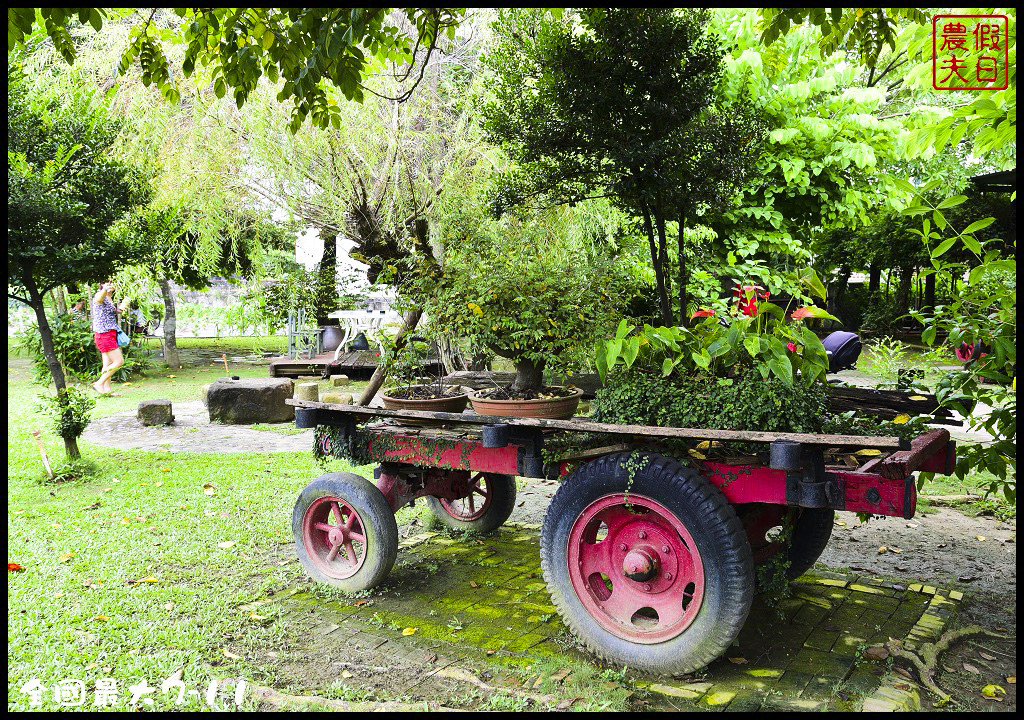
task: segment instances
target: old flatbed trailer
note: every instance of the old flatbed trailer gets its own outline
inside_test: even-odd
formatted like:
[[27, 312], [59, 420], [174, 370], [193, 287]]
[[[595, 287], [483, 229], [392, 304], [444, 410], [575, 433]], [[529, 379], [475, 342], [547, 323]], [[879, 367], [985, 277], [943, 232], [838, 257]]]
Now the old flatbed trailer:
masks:
[[[515, 506], [515, 477], [562, 477], [562, 482], [546, 513], [541, 536], [541, 558], [548, 590], [566, 625], [597, 655], [617, 663], [660, 673], [692, 672], [719, 657], [738, 635], [753, 601], [756, 565], [770, 561], [784, 546], [771, 540], [785, 522], [789, 528], [787, 577], [796, 578], [812, 566], [830, 540], [835, 510], [912, 518], [916, 507], [915, 470], [952, 473], [956, 446], [946, 429], [933, 430], [908, 443], [897, 438], [717, 430], [605, 424], [582, 419], [550, 420], [385, 409], [293, 400], [298, 428], [318, 427], [319, 452], [377, 463], [376, 484], [351, 473], [329, 473], [307, 485], [294, 507], [292, 526], [300, 562], [315, 580], [347, 590], [366, 590], [383, 580], [395, 561], [399, 541], [394, 512], [422, 496], [438, 519], [449, 527], [487, 532], [501, 526]], [[766, 443], [767, 463], [728, 450], [736, 443]], [[581, 443], [562, 453], [555, 449], [566, 439], [579, 438]]]

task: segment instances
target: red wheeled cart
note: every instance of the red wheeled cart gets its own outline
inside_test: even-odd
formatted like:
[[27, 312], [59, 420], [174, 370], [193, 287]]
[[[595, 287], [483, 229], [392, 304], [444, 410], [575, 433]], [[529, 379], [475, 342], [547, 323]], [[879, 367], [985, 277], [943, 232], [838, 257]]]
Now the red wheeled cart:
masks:
[[[298, 428], [316, 427], [320, 453], [380, 464], [374, 483], [351, 473], [331, 473], [312, 482], [300, 496], [293, 512], [293, 530], [301, 563], [315, 580], [348, 590], [370, 589], [387, 575], [397, 555], [398, 535], [394, 511], [424, 496], [436, 517], [450, 527], [486, 531], [499, 527], [514, 510], [516, 477], [565, 477], [545, 514], [541, 546], [542, 567], [551, 597], [566, 625], [596, 654], [614, 662], [658, 673], [688, 673], [720, 657], [740, 632], [754, 595], [755, 566], [781, 547], [768, 539], [789, 515], [788, 577], [798, 577], [813, 565], [830, 539], [835, 510], [912, 518], [917, 503], [913, 471], [953, 472], [955, 445], [946, 430], [934, 430], [906, 444], [897, 438], [748, 432], [602, 424], [578, 420], [550, 420], [393, 410], [292, 400]], [[754, 459], [712, 458], [716, 448], [731, 442], [768, 444], [767, 465]], [[581, 439], [571, 451], [552, 451], [567, 438]]]

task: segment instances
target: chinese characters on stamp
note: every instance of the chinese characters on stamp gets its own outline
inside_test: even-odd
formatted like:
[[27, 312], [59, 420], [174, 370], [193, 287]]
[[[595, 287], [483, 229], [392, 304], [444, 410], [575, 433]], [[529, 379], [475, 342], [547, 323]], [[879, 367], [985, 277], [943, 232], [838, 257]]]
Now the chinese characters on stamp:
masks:
[[933, 19], [933, 87], [938, 90], [1002, 90], [1008, 88], [1009, 68], [1009, 18], [1004, 15], [936, 15]]

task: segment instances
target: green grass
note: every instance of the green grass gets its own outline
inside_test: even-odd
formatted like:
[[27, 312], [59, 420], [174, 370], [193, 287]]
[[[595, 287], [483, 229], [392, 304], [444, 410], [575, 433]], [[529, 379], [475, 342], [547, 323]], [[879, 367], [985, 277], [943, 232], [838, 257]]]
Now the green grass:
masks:
[[[266, 663], [267, 652], [283, 645], [289, 628], [279, 617], [256, 618], [243, 605], [283, 590], [305, 577], [297, 561], [284, 561], [280, 549], [291, 541], [290, 520], [294, 500], [309, 481], [323, 473], [308, 452], [264, 454], [199, 455], [115, 450], [79, 441], [83, 455], [93, 466], [92, 476], [72, 483], [47, 482], [31, 430], [40, 429], [52, 463], [61, 466], [64, 447], [35, 408], [38, 394], [51, 391], [31, 383], [28, 359], [8, 357], [8, 558], [25, 569], [8, 575], [8, 637], [9, 709], [28, 709], [28, 699], [19, 688], [33, 677], [49, 688], [65, 678], [84, 681], [89, 701], [97, 678], [114, 677], [122, 694], [141, 679], [156, 687], [184, 665], [186, 686], [204, 693], [210, 678], [240, 676], [252, 682], [273, 683], [274, 673]], [[93, 418], [134, 410], [141, 399], [160, 398], [182, 401], [198, 399], [199, 386], [223, 375], [223, 368], [204, 366], [156, 373], [131, 384], [115, 386], [120, 397], [100, 398]], [[267, 366], [237, 365], [231, 372], [244, 377], [267, 377]], [[173, 698], [156, 693], [156, 709], [174, 709]], [[205, 701], [187, 698], [186, 708], [205, 708]], [[353, 468], [370, 477], [370, 468]], [[42, 709], [57, 708], [50, 699]], [[128, 708], [125, 696], [116, 707]]]
[[[297, 561], [284, 559], [283, 550], [291, 541], [290, 521], [293, 503], [303, 487], [324, 472], [307, 452], [217, 455], [113, 450], [81, 441], [85, 478], [65, 483], [47, 482], [31, 431], [40, 429], [53, 465], [62, 465], [63, 447], [36, 409], [38, 395], [51, 390], [32, 384], [28, 358], [8, 355], [8, 558], [25, 569], [8, 575], [8, 639], [9, 710], [29, 709], [22, 685], [35, 677], [48, 688], [65, 679], [83, 680], [90, 704], [96, 679], [114, 678], [122, 694], [142, 679], [155, 688], [184, 666], [186, 687], [204, 692], [211, 678], [241, 677], [262, 684], [291, 683], [295, 678], [277, 678], [267, 652], [284, 652], [295, 636], [287, 618], [255, 612], [248, 605], [306, 579]], [[135, 410], [140, 400], [162, 398], [178, 402], [198, 400], [200, 386], [225, 375], [222, 364], [212, 361], [174, 371], [163, 369], [129, 384], [115, 385], [119, 397], [99, 398], [94, 418]], [[240, 352], [242, 345], [208, 340], [185, 349], [209, 354]], [[925, 488], [925, 494], [960, 494], [956, 480], [938, 478]], [[229, 370], [242, 377], [267, 377], [267, 366], [236, 363]], [[173, 697], [156, 692], [154, 709], [177, 709]], [[399, 524], [424, 516], [422, 505], [400, 511]], [[517, 699], [494, 697], [491, 709], [515, 709]], [[580, 668], [579, 696], [587, 697], [587, 685], [597, 681]], [[331, 467], [373, 477], [370, 467], [352, 468], [338, 460]], [[204, 701], [188, 697], [184, 709], [205, 709]], [[969, 479], [970, 488], [985, 487], [986, 478]], [[50, 694], [42, 709], [57, 708]], [[262, 427], [271, 432], [290, 432], [290, 428]], [[127, 697], [120, 698], [117, 709], [127, 709]]]

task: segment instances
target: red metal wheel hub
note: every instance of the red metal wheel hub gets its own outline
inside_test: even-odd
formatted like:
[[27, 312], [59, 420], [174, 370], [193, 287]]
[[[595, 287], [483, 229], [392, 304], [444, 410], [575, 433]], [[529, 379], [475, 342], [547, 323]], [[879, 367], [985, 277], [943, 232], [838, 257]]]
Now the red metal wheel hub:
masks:
[[486, 473], [478, 473], [465, 482], [465, 488], [457, 488], [466, 494], [455, 500], [448, 500], [444, 498], [438, 498], [439, 502], [448, 514], [459, 521], [472, 521], [483, 517], [491, 503], [492, 495], [492, 486]]
[[588, 612], [604, 629], [621, 638], [637, 643], [652, 644], [666, 641], [679, 635], [693, 622], [702, 604], [705, 588], [703, 563], [690, 532], [673, 513], [656, 501], [636, 495], [615, 494], [603, 497], [586, 508], [577, 519], [570, 533], [568, 551], [569, 575], [574, 591]]
[[366, 535], [362, 521], [352, 506], [338, 498], [324, 497], [315, 500], [306, 512], [303, 522], [303, 539], [307, 553], [319, 570], [329, 577], [340, 579], [351, 577], [362, 567], [367, 554]]

